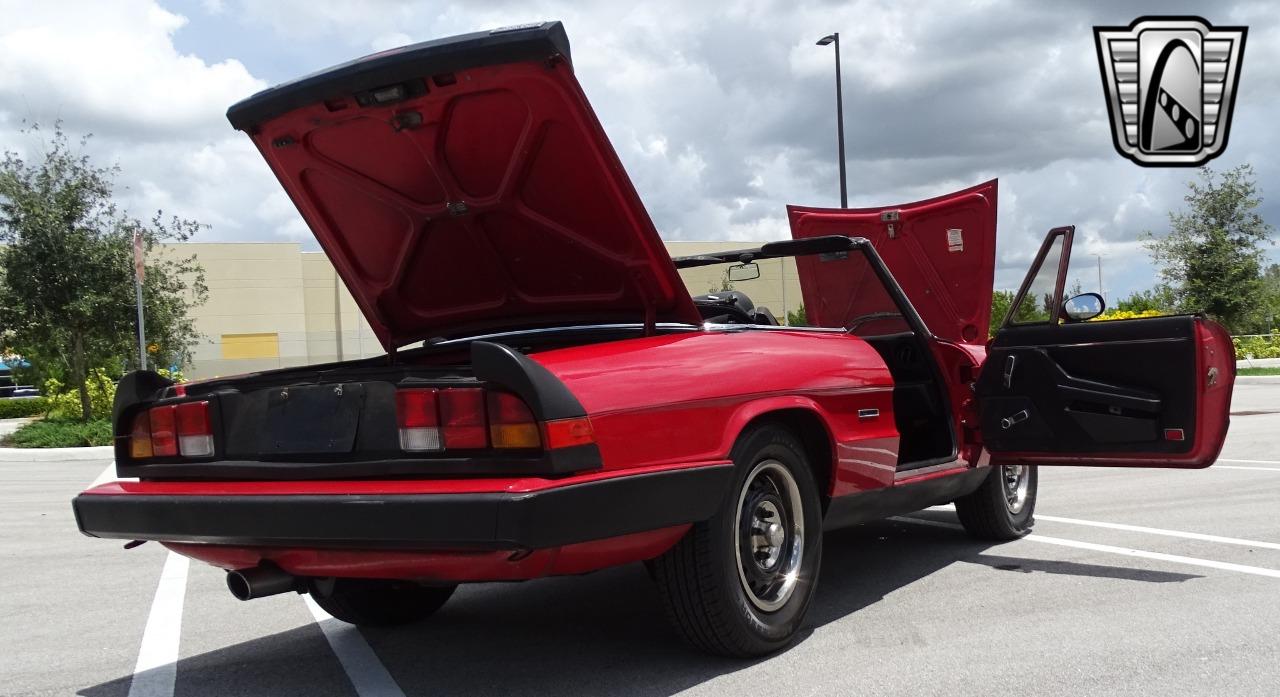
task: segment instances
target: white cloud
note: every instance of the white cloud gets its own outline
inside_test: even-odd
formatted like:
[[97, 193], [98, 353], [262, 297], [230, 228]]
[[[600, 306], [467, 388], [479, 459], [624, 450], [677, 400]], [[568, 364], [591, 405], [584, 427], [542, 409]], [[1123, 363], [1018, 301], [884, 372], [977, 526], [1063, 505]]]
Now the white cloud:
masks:
[[6, 19], [0, 33], [0, 147], [30, 153], [40, 150], [40, 136], [15, 132], [22, 121], [41, 123], [46, 133], [57, 119], [72, 136], [93, 132], [87, 151], [99, 165], [120, 164], [117, 196], [131, 214], [148, 218], [158, 209], [209, 224], [213, 229], [200, 233], [200, 239], [268, 239], [276, 235], [297, 237], [298, 215], [254, 215], [264, 201], [279, 194], [279, 187], [247, 137], [231, 130], [223, 115], [228, 105], [266, 86], [235, 59], [212, 63], [177, 50], [172, 37], [189, 21], [148, 1], [33, 4], [0, 3], [0, 12]]
[[[1001, 0], [923, 7], [913, 2], [773, 2], [748, 0], [702, 5], [674, 0], [635, 3], [514, 0], [352, 3], [347, 0], [203, 0], [189, 21], [146, 0], [47, 8], [0, 1], [0, 146], [31, 147], [12, 133], [21, 118], [62, 119], [75, 131], [95, 131], [94, 152], [123, 166], [129, 206], [143, 210], [160, 205], [214, 224], [213, 239], [308, 238], [309, 233], [246, 137], [230, 131], [222, 116], [227, 106], [264, 85], [253, 73], [280, 75], [283, 64], [297, 65], [296, 75], [392, 46], [470, 31], [543, 19], [562, 19], [569, 30], [576, 73], [658, 227], [668, 238], [749, 240], [786, 237], [785, 204], [833, 205], [837, 199], [832, 48], [813, 45], [824, 33], [841, 32], [850, 205], [883, 205], [934, 196], [998, 176], [1001, 180], [997, 285], [1015, 286], [1047, 228], [1076, 223], [1084, 254], [1103, 254], [1106, 275], [1125, 290], [1151, 285], [1152, 269], [1136, 240], [1143, 230], [1162, 231], [1168, 210], [1179, 207], [1188, 171], [1140, 168], [1118, 157], [1111, 145], [1090, 26], [1125, 23], [1142, 14], [1208, 12], [1153, 2], [1134, 6], [1030, 4]], [[1230, 149], [1215, 165], [1255, 164], [1272, 221], [1280, 220], [1280, 135], [1272, 125], [1280, 100], [1280, 19], [1269, 5], [1241, 2], [1212, 11], [1209, 21], [1251, 26]], [[180, 51], [173, 42], [182, 34], [218, 48], [217, 58]], [[253, 39], [225, 29], [231, 21], [241, 23]], [[262, 46], [263, 34], [280, 40], [277, 46]]]

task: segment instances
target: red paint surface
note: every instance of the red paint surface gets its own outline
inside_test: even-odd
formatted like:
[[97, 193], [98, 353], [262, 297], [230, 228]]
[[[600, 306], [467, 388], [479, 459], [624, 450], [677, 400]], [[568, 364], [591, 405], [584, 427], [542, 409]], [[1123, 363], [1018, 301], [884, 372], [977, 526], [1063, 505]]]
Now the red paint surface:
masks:
[[[981, 343], [987, 339], [994, 274], [997, 197], [997, 182], [993, 180], [974, 187], [932, 199], [898, 205], [853, 209], [828, 209], [788, 206], [792, 236], [797, 239], [828, 235], [847, 235], [869, 239], [930, 330], [938, 337], [956, 342]], [[819, 326], [836, 327], [847, 326], [847, 320], [879, 307], [862, 307], [859, 290], [860, 280], [839, 261], [823, 261], [815, 257], [799, 257], [797, 263], [808, 319]], [[963, 248], [953, 251], [947, 231], [958, 229]], [[882, 221], [881, 213], [897, 211], [898, 221]]]
[[[832, 496], [892, 484], [899, 437], [893, 419], [892, 380], [879, 354], [857, 336], [797, 331], [747, 330], [730, 332], [700, 332], [605, 343], [544, 352], [531, 355], [567, 385], [588, 411], [606, 468], [726, 458], [739, 434], [754, 419], [782, 410], [794, 410], [818, 418], [828, 435], [832, 453]], [[879, 418], [861, 421], [856, 414], [860, 408], [879, 408]], [[849, 447], [870, 449], [861, 453], [850, 452]]]
[[[657, 319], [695, 323], [701, 320], [650, 219], [566, 60], [487, 66], [456, 72], [453, 84], [440, 85], [423, 76], [430, 88], [421, 96], [386, 106], [359, 107], [348, 97], [301, 107], [264, 123], [251, 138], [297, 206], [386, 349], [431, 336], [472, 334], [560, 322], [637, 321], [651, 312]], [[397, 129], [396, 117], [413, 113], [421, 125]]]
[[164, 543], [166, 547], [180, 554], [228, 570], [251, 568], [267, 560], [293, 575], [320, 577], [332, 576], [450, 582], [506, 581], [582, 573], [658, 556], [675, 544], [688, 531], [688, 524], [656, 530], [524, 553], [515, 550], [407, 551], [248, 547], [181, 543]]

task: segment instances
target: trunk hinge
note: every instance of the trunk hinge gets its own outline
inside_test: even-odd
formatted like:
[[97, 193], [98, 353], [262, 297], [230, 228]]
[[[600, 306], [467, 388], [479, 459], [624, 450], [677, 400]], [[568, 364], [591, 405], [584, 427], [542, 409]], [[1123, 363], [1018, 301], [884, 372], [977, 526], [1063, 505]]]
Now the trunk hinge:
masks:
[[656, 333], [656, 309], [652, 303], [646, 301], [645, 305], [644, 322], [644, 336], [654, 336]]

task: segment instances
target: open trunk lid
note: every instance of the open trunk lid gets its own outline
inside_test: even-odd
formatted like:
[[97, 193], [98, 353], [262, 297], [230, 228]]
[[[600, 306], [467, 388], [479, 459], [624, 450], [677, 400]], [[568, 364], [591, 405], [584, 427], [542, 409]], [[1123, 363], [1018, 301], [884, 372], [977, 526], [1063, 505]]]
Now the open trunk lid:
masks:
[[430, 41], [375, 54], [263, 91], [231, 107], [226, 115], [234, 127], [249, 134], [315, 234], [386, 349], [423, 339], [572, 323], [660, 321], [701, 321], [648, 215], [572, 72], [567, 36], [558, 21]]

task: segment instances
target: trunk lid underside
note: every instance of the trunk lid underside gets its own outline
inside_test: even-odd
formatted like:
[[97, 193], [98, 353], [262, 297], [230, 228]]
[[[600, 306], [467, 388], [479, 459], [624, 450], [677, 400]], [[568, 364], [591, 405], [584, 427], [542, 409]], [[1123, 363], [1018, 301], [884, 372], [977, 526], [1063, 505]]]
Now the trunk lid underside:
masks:
[[701, 321], [650, 219], [572, 72], [566, 35], [558, 21], [417, 44], [357, 60], [259, 93], [227, 111], [233, 126], [248, 133], [304, 217], [384, 345], [389, 350], [420, 339], [580, 322]]

